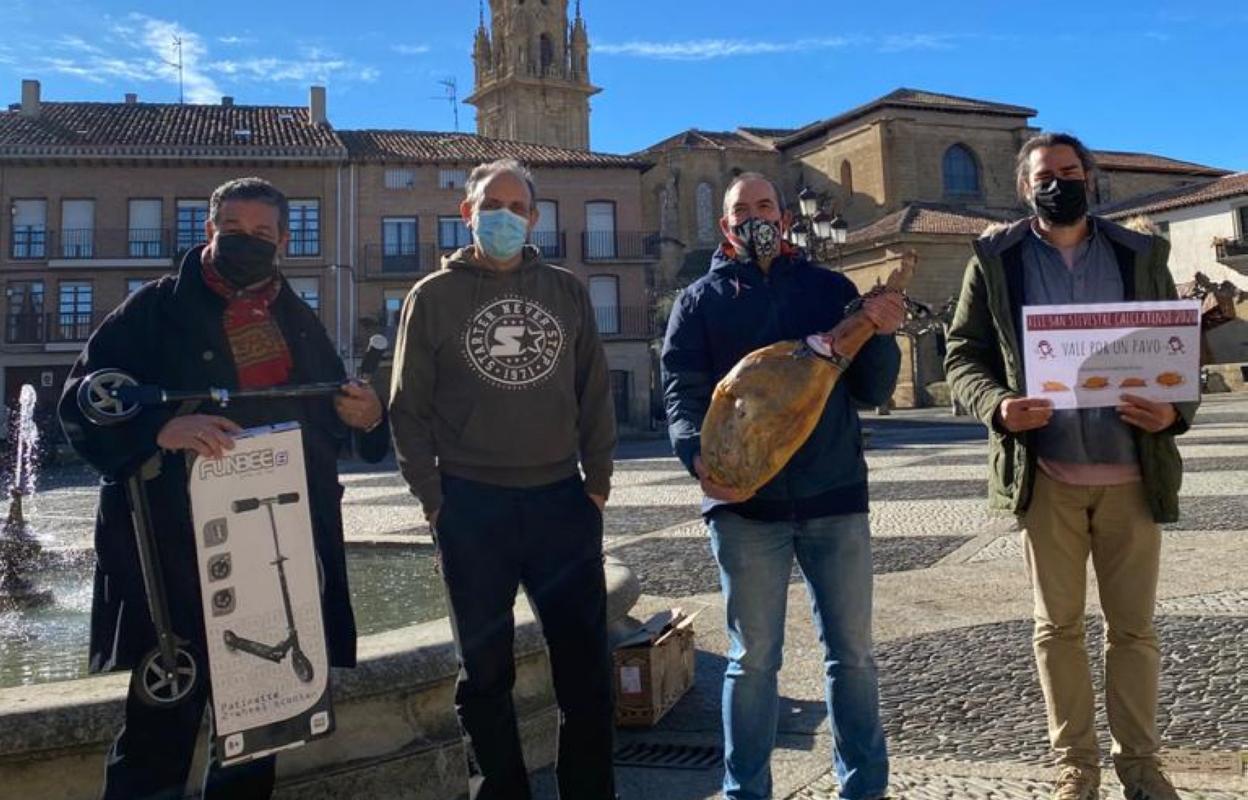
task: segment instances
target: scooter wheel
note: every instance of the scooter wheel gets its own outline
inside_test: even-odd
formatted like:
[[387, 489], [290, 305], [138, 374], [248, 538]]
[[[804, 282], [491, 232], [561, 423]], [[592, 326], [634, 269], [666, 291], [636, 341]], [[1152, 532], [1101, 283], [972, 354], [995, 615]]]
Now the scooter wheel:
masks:
[[311, 682], [314, 676], [314, 672], [313, 665], [304, 653], [298, 649], [294, 649], [292, 653], [292, 667], [297, 678], [302, 682], [307, 683]]
[[79, 385], [76, 398], [79, 408], [87, 419], [94, 424], [102, 426], [111, 426], [127, 421], [137, 416], [141, 409], [139, 403], [125, 403], [117, 395], [117, 390], [122, 387], [137, 386], [137, 381], [127, 373], [109, 369], [94, 372], [85, 377]]
[[191, 652], [183, 647], [178, 647], [175, 651], [175, 667], [170, 673], [164, 667], [159, 648], [153, 650], [144, 657], [137, 668], [135, 678], [138, 682], [139, 696], [148, 705], [166, 707], [178, 704], [187, 698], [194, 690], [200, 678], [200, 673], [197, 660]]

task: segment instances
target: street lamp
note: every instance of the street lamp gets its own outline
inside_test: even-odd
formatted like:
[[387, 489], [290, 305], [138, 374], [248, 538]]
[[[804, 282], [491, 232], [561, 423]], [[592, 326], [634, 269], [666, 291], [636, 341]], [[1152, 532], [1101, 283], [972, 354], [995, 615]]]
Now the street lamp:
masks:
[[[334, 274], [335, 286], [335, 308], [336, 342], [340, 356], [344, 361], [348, 374], [353, 374], [354, 344], [356, 300], [355, 295], [355, 285], [357, 278], [354, 268], [350, 265], [331, 264], [328, 269]], [[347, 322], [347, 343], [345, 349], [343, 345], [341, 303], [342, 294], [341, 287], [341, 273], [344, 269], [350, 273], [349, 282], [350, 289]]]
[[842, 268], [842, 247], [846, 243], [848, 234], [848, 225], [840, 215], [821, 209], [818, 194], [807, 186], [798, 193], [799, 214], [789, 233], [790, 241], [798, 247], [809, 251], [816, 260], [825, 260], [829, 244], [835, 246], [838, 270]]

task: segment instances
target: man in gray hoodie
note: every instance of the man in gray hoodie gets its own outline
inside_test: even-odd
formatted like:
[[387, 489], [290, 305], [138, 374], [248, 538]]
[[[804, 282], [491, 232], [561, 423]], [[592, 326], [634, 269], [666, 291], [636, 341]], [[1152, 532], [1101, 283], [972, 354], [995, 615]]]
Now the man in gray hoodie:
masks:
[[511, 694], [514, 678], [512, 605], [522, 584], [538, 615], [549, 648], [556, 695], [561, 711], [557, 773], [560, 796], [566, 800], [607, 800], [613, 797], [611, 667], [606, 632], [606, 599], [602, 555], [602, 510], [608, 496], [616, 436], [607, 367], [587, 290], [571, 272], [541, 263], [539, 249], [525, 243], [538, 218], [532, 177], [519, 162], [504, 160], [478, 166], [470, 175], [460, 213], [473, 234], [473, 244], [445, 257], [442, 270], [418, 282], [404, 302], [396, 348], [390, 409], [399, 467], [433, 528], [450, 602], [461, 666], [455, 704], [481, 773], [471, 796], [477, 800], [530, 797]]

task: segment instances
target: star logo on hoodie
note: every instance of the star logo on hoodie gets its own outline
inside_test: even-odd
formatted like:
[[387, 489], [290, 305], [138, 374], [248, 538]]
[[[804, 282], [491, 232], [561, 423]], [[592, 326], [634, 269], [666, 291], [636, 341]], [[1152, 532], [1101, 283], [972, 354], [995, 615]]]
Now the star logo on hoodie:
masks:
[[491, 301], [479, 309], [470, 320], [464, 335], [464, 353], [481, 378], [488, 383], [501, 388], [518, 390], [536, 386], [552, 374], [564, 349], [565, 335], [561, 321], [542, 305], [532, 300], [516, 296], [508, 296]]

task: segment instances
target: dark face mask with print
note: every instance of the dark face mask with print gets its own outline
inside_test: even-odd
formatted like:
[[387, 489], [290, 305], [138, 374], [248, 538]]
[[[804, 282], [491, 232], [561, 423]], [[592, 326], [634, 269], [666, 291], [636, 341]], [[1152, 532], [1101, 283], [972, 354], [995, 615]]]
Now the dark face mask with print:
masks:
[[745, 245], [746, 252], [741, 254], [758, 263], [774, 259], [779, 253], [781, 245], [781, 235], [779, 223], [755, 217], [751, 217], [732, 229], [733, 234]]
[[1054, 225], [1063, 226], [1075, 224], [1088, 213], [1086, 182], [1082, 179], [1069, 179], [1056, 178], [1034, 188], [1033, 202], [1037, 215], [1044, 221]]
[[261, 282], [273, 277], [277, 272], [275, 263], [276, 245], [264, 239], [245, 234], [219, 234], [216, 238], [215, 257], [212, 264], [224, 278], [237, 288], [245, 288]]

